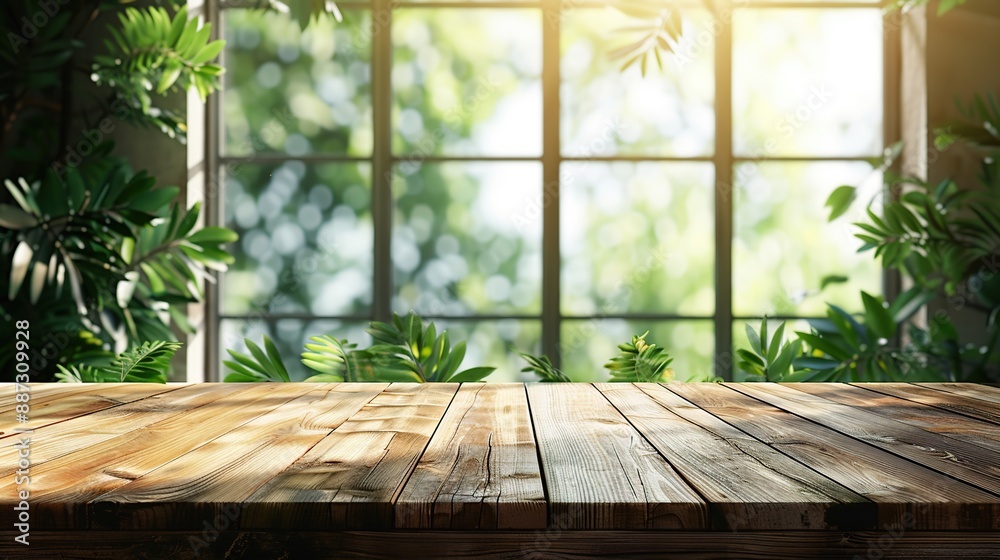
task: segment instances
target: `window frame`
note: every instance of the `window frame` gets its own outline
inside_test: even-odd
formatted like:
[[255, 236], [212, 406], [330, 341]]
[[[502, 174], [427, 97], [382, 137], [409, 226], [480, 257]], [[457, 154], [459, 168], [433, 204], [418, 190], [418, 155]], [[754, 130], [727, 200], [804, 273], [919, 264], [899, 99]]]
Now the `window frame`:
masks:
[[[677, 157], [637, 156], [564, 156], [561, 149], [561, 15], [566, 9], [603, 7], [606, 3], [590, 0], [405, 0], [339, 1], [341, 10], [371, 10], [374, 29], [371, 38], [373, 141], [371, 156], [254, 154], [239, 157], [221, 155], [223, 128], [222, 94], [209, 96], [205, 112], [204, 162], [208, 186], [203, 197], [206, 225], [224, 225], [223, 195], [224, 169], [231, 164], [300, 161], [308, 163], [370, 162], [372, 166], [371, 205], [374, 235], [372, 302], [371, 314], [328, 316], [280, 313], [266, 315], [270, 325], [281, 319], [335, 319], [353, 321], [388, 321], [392, 315], [393, 274], [391, 248], [394, 202], [391, 190], [392, 165], [414, 156], [392, 153], [391, 92], [392, 52], [392, 12], [397, 8], [530, 8], [540, 10], [542, 22], [542, 154], [537, 157], [421, 156], [421, 161], [432, 162], [530, 161], [542, 164], [542, 190], [550, 202], [543, 205], [541, 311], [536, 315], [426, 315], [431, 319], [458, 321], [505, 319], [539, 320], [541, 324], [541, 349], [559, 367], [561, 329], [565, 320], [627, 319], [656, 321], [711, 320], [714, 333], [713, 370], [728, 381], [734, 368], [733, 324], [759, 318], [733, 314], [733, 197], [736, 167], [745, 162], [862, 162], [877, 154], [836, 157], [800, 156], [738, 156], [734, 154], [732, 105], [733, 91], [732, 15], [742, 9], [821, 9], [882, 8], [884, 0], [715, 0], [718, 32], [714, 34], [715, 138], [712, 156]], [[713, 315], [701, 316], [661, 313], [565, 314], [561, 308], [561, 274], [559, 180], [562, 163], [577, 161], [626, 162], [711, 162], [714, 168], [715, 295]], [[883, 147], [900, 140], [901, 36], [899, 20], [883, 14]], [[204, 380], [221, 381], [221, 322], [257, 316], [224, 314], [221, 309], [220, 278], [216, 273], [216, 281], [205, 287]], [[242, 9], [240, 3], [229, 7], [210, 1], [205, 4], [204, 17], [213, 23], [213, 36], [224, 37], [224, 9]], [[883, 291], [888, 300], [900, 292], [900, 276], [894, 271], [883, 271]], [[812, 318], [799, 315], [768, 316], [782, 321]], [[673, 5], [696, 7], [704, 5], [695, 0], [687, 0]]]

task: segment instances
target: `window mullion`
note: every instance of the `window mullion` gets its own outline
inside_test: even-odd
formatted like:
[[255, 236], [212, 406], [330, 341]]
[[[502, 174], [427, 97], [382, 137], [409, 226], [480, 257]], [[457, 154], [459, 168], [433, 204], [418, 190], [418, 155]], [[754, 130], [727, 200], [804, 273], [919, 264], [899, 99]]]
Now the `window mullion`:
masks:
[[391, 188], [392, 169], [391, 138], [391, 86], [392, 42], [391, 38], [392, 8], [389, 0], [373, 0], [371, 72], [372, 72], [373, 137], [372, 212], [374, 235], [373, 306], [372, 313], [375, 320], [390, 321], [391, 315], [392, 270], [391, 263], [391, 246], [393, 203]]
[[733, 320], [732, 299], [732, 258], [734, 177], [732, 109], [732, 7], [729, 2], [723, 2], [719, 7], [720, 12], [716, 14], [720, 24], [715, 47], [715, 107], [716, 119], [715, 142], [715, 269], [715, 374], [728, 379], [732, 372], [732, 324]]
[[542, 276], [542, 352], [549, 355], [556, 367], [561, 365], [560, 347], [560, 275], [561, 264], [559, 230], [560, 213], [559, 209], [560, 129], [560, 37], [561, 20], [560, 0], [542, 0], [542, 40], [543, 58], [542, 75], [543, 97], [543, 231], [542, 254], [543, 261]]

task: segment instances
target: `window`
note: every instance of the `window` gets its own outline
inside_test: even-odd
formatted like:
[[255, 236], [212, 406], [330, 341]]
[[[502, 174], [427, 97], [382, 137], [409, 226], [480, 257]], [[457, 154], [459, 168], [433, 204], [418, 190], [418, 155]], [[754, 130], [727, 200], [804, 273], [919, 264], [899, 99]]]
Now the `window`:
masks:
[[[467, 361], [499, 366], [494, 380], [518, 380], [522, 364], [510, 348], [550, 354], [578, 380], [597, 380], [616, 343], [644, 330], [673, 353], [678, 379], [713, 371], [730, 376], [732, 343], [741, 341], [743, 321], [765, 314], [793, 320], [823, 314], [824, 300], [858, 310], [857, 289], [881, 293], [883, 280], [876, 262], [857, 254], [847, 218], [825, 225], [824, 199], [838, 185], [863, 183], [874, 197], [882, 183], [865, 160], [878, 155], [894, 134], [883, 114], [883, 99], [893, 85], [884, 63], [895, 51], [883, 34], [879, 1], [722, 2], [714, 15], [695, 2], [685, 9], [684, 38], [662, 67], [642, 77], [636, 64], [624, 71], [606, 52], [622, 39], [610, 31], [629, 24], [628, 17], [602, 4], [578, 0], [410, 1], [341, 4], [345, 21], [321, 20], [302, 32], [286, 16], [229, 8], [219, 14], [227, 44], [225, 90], [214, 100], [218, 132], [210, 147], [224, 190], [213, 202], [216, 219], [240, 232], [235, 265], [223, 277], [213, 301], [221, 348], [238, 347], [243, 338], [269, 333], [293, 364], [306, 337], [331, 331], [364, 344], [367, 322], [413, 309], [470, 341]], [[822, 277], [847, 270], [851, 281], [817, 293]], [[208, 371], [218, 369], [221, 349], [214, 349]]]

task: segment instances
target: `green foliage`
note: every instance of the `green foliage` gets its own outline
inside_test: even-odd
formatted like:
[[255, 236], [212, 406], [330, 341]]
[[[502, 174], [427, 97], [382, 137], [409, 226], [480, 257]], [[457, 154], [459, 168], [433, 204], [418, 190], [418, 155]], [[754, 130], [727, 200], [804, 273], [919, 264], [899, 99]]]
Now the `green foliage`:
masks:
[[981, 149], [990, 150], [1000, 149], [1000, 105], [992, 92], [985, 96], [975, 95], [972, 100], [967, 106], [963, 106], [960, 102], [956, 102], [957, 107], [964, 120], [935, 129], [935, 147], [940, 150], [946, 149], [959, 140]]
[[319, 372], [305, 381], [336, 381], [361, 382], [378, 381], [379, 370], [375, 366], [376, 362], [373, 355], [366, 350], [358, 350], [356, 343], [350, 343], [345, 339], [339, 339], [326, 335], [309, 337], [313, 344], [307, 343], [301, 357], [302, 363], [310, 369]]
[[91, 383], [96, 382], [147, 382], [166, 383], [172, 357], [183, 345], [178, 342], [155, 341], [157, 342], [146, 342], [126, 352], [121, 353], [107, 364], [102, 366], [75, 364], [67, 366], [58, 365], [59, 372], [55, 376], [58, 381], [65, 382]]
[[664, 348], [645, 342], [648, 331], [641, 335], [633, 336], [631, 342], [619, 344], [620, 354], [612, 358], [605, 366], [611, 373], [610, 382], [653, 382], [666, 381], [673, 377], [673, 372], [666, 367], [674, 360], [669, 355]]
[[[950, 179], [931, 184], [917, 177], [901, 176], [889, 168], [902, 149], [900, 143], [888, 149], [884, 159], [870, 162], [884, 172], [887, 191], [897, 195], [887, 200], [875, 199], [866, 210], [867, 220], [853, 224], [860, 230], [855, 236], [863, 243], [858, 252], [872, 251], [885, 268], [899, 270], [914, 284], [887, 307], [869, 294], [861, 294], [865, 309], [864, 324], [851, 324], [849, 315], [832, 306], [827, 322], [813, 325], [813, 333], [800, 333], [813, 352], [808, 367], [821, 373], [817, 378], [835, 380], [880, 380], [885, 379], [983, 381], [998, 379], [999, 360], [996, 352], [1000, 311], [1000, 275], [996, 274], [1000, 252], [1000, 163], [994, 157], [983, 157], [979, 185], [961, 185]], [[978, 97], [962, 112], [971, 123], [940, 129], [936, 143], [943, 150], [959, 140], [988, 152], [1000, 147], [1000, 110], [994, 96]], [[955, 307], [982, 312], [988, 341], [984, 347], [962, 342], [946, 311], [937, 311], [927, 328], [908, 323], [913, 314], [937, 296]], [[856, 197], [853, 187], [840, 187], [828, 199], [832, 220], [844, 213]]]
[[[311, 337], [300, 358], [304, 366], [318, 373], [304, 380], [310, 382], [368, 381], [389, 382], [476, 382], [482, 380], [496, 369], [492, 367], [478, 367], [457, 371], [465, 355], [465, 341], [460, 342], [451, 348], [446, 330], [438, 334], [433, 322], [425, 326], [423, 320], [417, 314], [411, 313], [404, 318], [394, 314], [392, 323], [372, 322], [368, 331], [377, 342], [365, 350], [356, 349], [356, 345], [327, 335]], [[265, 381], [289, 382], [291, 378], [272, 340], [264, 336], [264, 350], [248, 339], [244, 340], [250, 352], [249, 356], [233, 350], [227, 350], [233, 360], [223, 362], [231, 372], [223, 381], [230, 382]]]
[[243, 340], [250, 352], [249, 356], [231, 349], [226, 350], [233, 359], [223, 362], [232, 372], [225, 377], [224, 382], [243, 382], [272, 381], [289, 382], [290, 378], [288, 372], [276, 347], [271, 339], [265, 335], [263, 339], [264, 350], [248, 339]]
[[125, 101], [129, 110], [123, 114], [133, 122], [155, 126], [171, 136], [184, 136], [184, 122], [172, 113], [153, 108], [151, 93], [162, 95], [170, 91], [194, 87], [203, 100], [218, 87], [218, 78], [223, 72], [223, 67], [210, 62], [220, 54], [225, 44], [222, 40], [210, 41], [211, 24], [200, 25], [197, 19], [189, 19], [186, 7], [182, 8], [171, 18], [164, 8], [150, 7], [142, 10], [129, 7], [118, 14], [120, 27], [108, 26], [107, 30], [113, 40], [105, 40], [107, 54], [95, 57], [92, 78], [96, 83], [109, 86], [119, 98]]
[[[175, 203], [166, 218], [158, 215], [178, 193], [177, 187], [155, 188], [155, 181], [142, 172], [132, 175], [124, 161], [106, 155], [78, 167], [66, 169], [61, 176], [53, 170], [31, 185], [24, 180], [4, 182], [14, 204], [0, 204], [0, 246], [8, 257], [0, 261], [0, 274], [9, 281], [4, 300], [0, 300], [0, 310], [15, 317], [30, 318], [33, 324], [47, 332], [65, 331], [71, 343], [59, 353], [62, 364], [85, 363], [91, 358], [81, 347], [89, 345], [79, 338], [87, 335], [107, 349], [141, 345], [146, 340], [172, 340], [171, 324], [186, 332], [193, 332], [180, 306], [201, 300], [200, 282], [213, 270], [223, 270], [231, 258], [220, 246], [236, 238], [231, 231], [213, 227], [193, 232], [200, 210], [199, 204], [185, 211]], [[0, 351], [0, 363], [11, 358], [9, 349]], [[78, 326], [67, 331], [67, 322]]]
[[527, 361], [529, 365], [523, 368], [522, 372], [534, 372], [542, 382], [571, 382], [571, 379], [563, 372], [554, 366], [548, 356], [536, 356], [526, 353], [518, 353], [522, 358]]
[[494, 371], [494, 367], [477, 367], [455, 373], [465, 356], [466, 346], [465, 341], [459, 342], [452, 350], [446, 330], [438, 336], [433, 321], [425, 327], [421, 318], [413, 312], [404, 317], [394, 314], [392, 323], [373, 322], [367, 331], [377, 343], [367, 350], [374, 355], [383, 374], [396, 376], [401, 380], [421, 382], [434, 381], [468, 382], [480, 381]]
[[767, 317], [763, 317], [759, 332], [754, 330], [749, 324], [745, 325], [746, 332], [752, 351], [738, 348], [737, 353], [739, 360], [736, 367], [745, 372], [749, 381], [786, 381], [803, 380], [803, 372], [792, 371], [793, 361], [802, 355], [802, 344], [801, 340], [785, 342], [784, 332], [785, 324], [781, 323], [775, 331], [771, 339], [768, 339], [768, 330]]
[[[184, 118], [154, 105], [153, 96], [191, 87], [204, 97], [216, 89], [221, 68], [210, 61], [222, 51], [222, 41], [208, 42], [210, 28], [190, 19], [180, 0], [165, 0], [137, 9], [124, 1], [84, 0], [63, 6], [35, 35], [5, 42], [0, 54], [0, 176], [0, 245], [7, 257], [0, 260], [0, 275], [8, 284], [0, 299], [0, 314], [29, 321], [34, 329], [49, 334], [47, 355], [36, 362], [38, 382], [51, 379], [59, 364], [80, 379], [115, 379], [103, 373], [116, 352], [144, 346], [145, 341], [173, 341], [175, 328], [191, 333], [183, 306], [201, 299], [200, 286], [212, 270], [223, 270], [232, 259], [221, 247], [236, 235], [221, 228], [194, 230], [201, 208], [177, 205], [177, 187], [155, 188], [155, 180], [144, 172], [134, 173], [122, 159], [112, 155], [112, 143], [102, 142], [109, 123], [125, 122], [160, 129], [172, 137], [184, 139]], [[5, 29], [18, 29], [40, 9], [35, 0], [13, 0], [0, 13]], [[105, 51], [78, 40], [90, 24], [118, 15], [117, 23], [109, 27]], [[73, 72], [91, 72], [93, 91], [78, 91]], [[10, 377], [11, 348], [0, 349], [0, 370]], [[130, 379], [145, 380], [141, 370], [129, 374]]]
[[[633, 336], [631, 341], [618, 346], [620, 354], [612, 358], [605, 366], [611, 372], [610, 382], [653, 382], [668, 381], [673, 378], [673, 370], [666, 368], [673, 360], [664, 349], [645, 341], [648, 331], [641, 336]], [[554, 366], [547, 355], [536, 356], [521, 352], [518, 354], [529, 364], [520, 371], [533, 373], [543, 382], [572, 382], [571, 378], [561, 370]], [[721, 377], [709, 374], [689, 373], [688, 379], [693, 382], [723, 382]]]

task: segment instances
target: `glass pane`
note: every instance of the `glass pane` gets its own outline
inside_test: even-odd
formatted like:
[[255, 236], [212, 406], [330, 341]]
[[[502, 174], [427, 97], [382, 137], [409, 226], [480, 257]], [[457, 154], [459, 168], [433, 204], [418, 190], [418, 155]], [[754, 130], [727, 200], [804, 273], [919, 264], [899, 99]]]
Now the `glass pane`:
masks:
[[[853, 236], [859, 230], [850, 224], [863, 218], [866, 204], [881, 192], [881, 175], [873, 172], [868, 164], [862, 162], [770, 163], [744, 163], [736, 168], [737, 186], [734, 203], [733, 280], [735, 314], [740, 316], [783, 315], [824, 315], [826, 300], [853, 311], [861, 307], [859, 289], [875, 294], [881, 293], [881, 268], [870, 252], [856, 253], [862, 242]], [[828, 210], [823, 206], [830, 193], [840, 185], [861, 185], [859, 197], [849, 212], [832, 223], [827, 223]], [[821, 279], [830, 275], [843, 275], [851, 278], [849, 283], [832, 285], [819, 294]]]
[[224, 54], [226, 70], [222, 103], [224, 128], [222, 154], [232, 156], [274, 152], [295, 156], [322, 153], [368, 156], [372, 149], [372, 115], [370, 65], [369, 14], [364, 11], [345, 11], [343, 24], [326, 17], [312, 22], [304, 32], [286, 15], [256, 10], [225, 10], [224, 15], [226, 49]]
[[[749, 324], [759, 335], [761, 320], [756, 318], [733, 321], [733, 338], [734, 354], [728, 358], [728, 363], [721, 364], [729, 369], [732, 373], [732, 379], [736, 382], [742, 382], [746, 380], [747, 374], [738, 368], [739, 357], [735, 355], [735, 350], [742, 349], [752, 351], [747, 336], [745, 325]], [[785, 324], [785, 342], [791, 342], [797, 339], [795, 332], [810, 332], [810, 328], [808, 323], [805, 319], [785, 320], [768, 319], [768, 338], [773, 337], [776, 328], [783, 323]]]
[[883, 115], [882, 28], [881, 10], [876, 9], [783, 9], [737, 10], [734, 19], [733, 106], [734, 148], [739, 156], [834, 156], [873, 155], [881, 152]]
[[394, 11], [392, 29], [393, 51], [392, 102], [393, 149], [395, 153], [418, 156], [437, 155], [536, 156], [541, 154], [542, 125], [541, 60], [541, 16], [539, 10], [455, 9], [399, 9]]
[[232, 164], [228, 167], [225, 188], [225, 224], [240, 233], [240, 240], [229, 248], [237, 261], [224, 276], [222, 287], [223, 314], [249, 314], [287, 312], [335, 315], [367, 313], [371, 306], [373, 246], [369, 163], [307, 165], [301, 162], [287, 162], [276, 166]]
[[608, 33], [614, 29], [638, 25], [636, 21], [611, 8], [595, 9], [569, 7], [562, 20], [561, 97], [561, 139], [563, 155], [573, 157], [622, 154], [635, 155], [686, 156], [709, 155], [713, 152], [714, 134], [714, 38], [710, 19], [700, 10], [685, 11], [685, 37], [675, 55], [665, 56], [662, 71], [652, 61], [644, 78], [638, 63], [621, 72], [623, 61], [609, 58], [608, 53], [619, 46], [638, 39], [632, 35]]
[[475, 313], [536, 313], [540, 311], [541, 283], [541, 220], [542, 186], [541, 165], [536, 163], [451, 163], [436, 164], [403, 163], [397, 166], [393, 179], [393, 188], [396, 205], [392, 243], [395, 292], [392, 305], [400, 314], [412, 310], [429, 315], [461, 315]]
[[665, 348], [674, 359], [669, 367], [674, 370], [675, 379], [681, 381], [698, 380], [711, 375], [714, 349], [714, 335], [712, 321], [664, 321], [609, 319], [589, 320], [564, 320], [561, 329], [561, 351], [563, 370], [575, 381], [608, 381], [609, 373], [603, 366], [619, 352], [617, 345], [631, 340], [632, 335], [640, 335], [649, 330], [646, 341]]
[[467, 341], [467, 353], [461, 369], [483, 366], [492, 366], [498, 368], [485, 380], [494, 382], [534, 381], [534, 375], [519, 371], [527, 365], [516, 352], [526, 352], [536, 354], [540, 351], [541, 321], [505, 319], [480, 321], [462, 320], [434, 320], [437, 328], [447, 328], [452, 345], [461, 340]]
[[706, 163], [615, 163], [581, 162], [563, 164], [561, 200], [562, 308], [566, 314], [612, 314], [626, 312], [644, 312], [710, 315], [714, 307], [714, 213], [713, 166]]
[[[369, 327], [367, 322], [347, 321], [324, 319], [306, 321], [295, 319], [258, 319], [254, 320], [223, 320], [221, 326], [222, 360], [230, 360], [229, 354], [224, 349], [231, 349], [248, 355], [244, 337], [261, 347], [264, 335], [269, 336], [275, 344], [292, 381], [300, 381], [316, 373], [302, 365], [300, 360], [304, 345], [310, 337], [326, 334], [340, 338], [344, 338], [365, 348], [371, 344], [371, 338], [364, 330]], [[220, 365], [221, 376], [223, 379], [228, 372], [225, 366]]]

